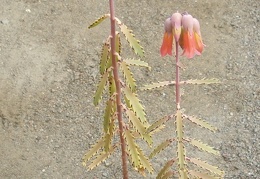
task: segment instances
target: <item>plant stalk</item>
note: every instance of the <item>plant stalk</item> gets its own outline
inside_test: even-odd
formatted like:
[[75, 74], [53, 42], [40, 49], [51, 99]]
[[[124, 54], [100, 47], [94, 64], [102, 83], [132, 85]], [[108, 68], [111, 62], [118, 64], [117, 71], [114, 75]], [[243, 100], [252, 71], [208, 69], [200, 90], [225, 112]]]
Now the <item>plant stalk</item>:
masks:
[[180, 108], [180, 75], [179, 68], [180, 70], [179, 63], [179, 57], [178, 48], [179, 44], [178, 41], [175, 41], [176, 51], [176, 57], [175, 55], [176, 59], [176, 80], [175, 78], [176, 85], [175, 83], [176, 91], [176, 109], [179, 110]]
[[116, 34], [115, 23], [115, 15], [114, 0], [109, 0], [110, 8], [110, 12], [111, 32], [111, 46], [112, 60], [113, 72], [116, 88], [116, 94], [117, 112], [119, 128], [119, 132], [121, 145], [122, 161], [123, 177], [124, 179], [128, 179], [127, 156], [126, 151], [126, 145], [125, 140], [123, 134], [123, 120], [122, 115], [121, 96], [121, 87], [120, 80], [118, 72], [118, 66], [116, 58], [115, 39]]

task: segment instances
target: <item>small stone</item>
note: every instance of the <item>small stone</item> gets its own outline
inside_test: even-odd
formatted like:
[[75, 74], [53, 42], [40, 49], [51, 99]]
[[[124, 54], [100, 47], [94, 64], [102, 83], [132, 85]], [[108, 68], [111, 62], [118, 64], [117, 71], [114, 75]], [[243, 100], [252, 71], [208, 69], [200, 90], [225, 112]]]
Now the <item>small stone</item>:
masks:
[[3, 20], [0, 21], [0, 22], [5, 25], [7, 25], [9, 22], [9, 20], [5, 19]]

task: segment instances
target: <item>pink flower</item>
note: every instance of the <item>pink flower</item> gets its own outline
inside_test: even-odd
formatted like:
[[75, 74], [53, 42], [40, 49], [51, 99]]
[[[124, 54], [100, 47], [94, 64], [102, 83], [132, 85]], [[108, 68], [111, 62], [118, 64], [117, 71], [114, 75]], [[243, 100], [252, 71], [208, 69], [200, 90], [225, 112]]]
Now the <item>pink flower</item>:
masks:
[[165, 31], [163, 41], [161, 48], [161, 56], [170, 55], [172, 55], [172, 50], [173, 36], [177, 44], [177, 41], [183, 50], [183, 51], [182, 55], [186, 56], [188, 58], [192, 58], [196, 55], [201, 55], [205, 45], [203, 44], [201, 36], [200, 27], [199, 21], [187, 13], [183, 13], [183, 15], [177, 12], [172, 15], [171, 18], [166, 19], [165, 24]]
[[171, 19], [170, 18], [166, 19], [164, 26], [165, 30], [165, 31], [163, 39], [163, 42], [160, 50], [161, 54], [162, 57], [168, 54], [171, 55], [172, 55], [172, 51], [173, 35], [172, 30]]

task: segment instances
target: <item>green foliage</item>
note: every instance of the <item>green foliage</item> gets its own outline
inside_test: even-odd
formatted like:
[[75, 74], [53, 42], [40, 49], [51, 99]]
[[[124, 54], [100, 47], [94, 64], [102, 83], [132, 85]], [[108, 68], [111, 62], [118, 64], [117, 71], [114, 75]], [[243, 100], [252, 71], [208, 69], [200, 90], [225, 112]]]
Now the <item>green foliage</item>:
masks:
[[[87, 166], [88, 170], [91, 170], [107, 159], [115, 150], [121, 142], [116, 140], [117, 139], [116, 135], [122, 135], [126, 143], [128, 158], [136, 170], [143, 175], [145, 175], [145, 170], [152, 174], [153, 170], [150, 162], [136, 142], [135, 136], [140, 137], [150, 145], [152, 145], [152, 139], [151, 134], [146, 132], [146, 129], [150, 126], [146, 119], [146, 115], [140, 101], [137, 96], [136, 91], [137, 86], [133, 75], [130, 69], [130, 66], [134, 66], [150, 68], [146, 62], [139, 60], [132, 59], [124, 60], [121, 56], [121, 50], [122, 52], [120, 33], [115, 31], [115, 61], [112, 62], [111, 41], [110, 42], [111, 36], [109, 36], [103, 45], [100, 58], [99, 69], [101, 78], [94, 96], [94, 105], [97, 106], [100, 102], [102, 98], [106, 99], [106, 105], [104, 110], [103, 127], [103, 137], [94, 144], [84, 156], [82, 162], [84, 166]], [[135, 39], [133, 33], [120, 21], [116, 18], [120, 29], [125, 36], [130, 45], [136, 54], [140, 56], [144, 55], [143, 49], [140, 45], [138, 40]], [[111, 15], [105, 14], [90, 25], [89, 28], [95, 27]], [[126, 115], [121, 115], [129, 120], [120, 121], [119, 117], [119, 105], [122, 108]], [[118, 103], [117, 99], [122, 90], [123, 94], [124, 100]], [[122, 124], [123, 129], [120, 130], [119, 123]], [[95, 156], [95, 158], [88, 164], [90, 159]], [[108, 88], [108, 94], [103, 92]], [[120, 69], [116, 67], [120, 65]], [[123, 79], [119, 78], [123, 75]], [[114, 121], [118, 118], [118, 122]], [[109, 95], [107, 97], [103, 94]]]

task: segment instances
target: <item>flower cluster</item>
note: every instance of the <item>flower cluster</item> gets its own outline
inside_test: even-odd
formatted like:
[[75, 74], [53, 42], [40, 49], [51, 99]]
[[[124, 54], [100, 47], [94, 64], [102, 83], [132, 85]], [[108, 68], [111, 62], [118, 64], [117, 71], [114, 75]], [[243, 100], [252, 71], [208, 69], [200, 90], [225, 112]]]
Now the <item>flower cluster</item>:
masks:
[[170, 18], [166, 19], [164, 27], [165, 31], [161, 48], [161, 56], [170, 55], [172, 55], [172, 51], [173, 37], [177, 46], [179, 44], [183, 51], [182, 55], [184, 55], [188, 58], [192, 58], [196, 55], [201, 55], [202, 51], [203, 51], [204, 45], [202, 41], [200, 30], [200, 26], [199, 21], [195, 18], [194, 18], [189, 14], [185, 12], [185, 13], [181, 14], [177, 12], [173, 14]]

